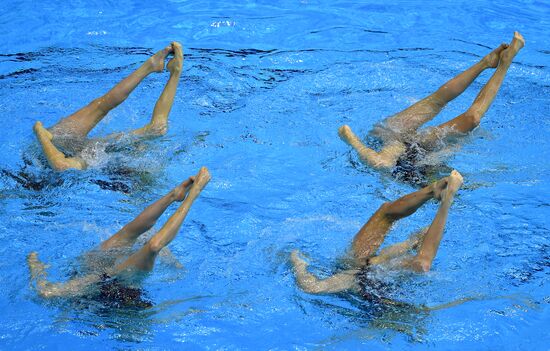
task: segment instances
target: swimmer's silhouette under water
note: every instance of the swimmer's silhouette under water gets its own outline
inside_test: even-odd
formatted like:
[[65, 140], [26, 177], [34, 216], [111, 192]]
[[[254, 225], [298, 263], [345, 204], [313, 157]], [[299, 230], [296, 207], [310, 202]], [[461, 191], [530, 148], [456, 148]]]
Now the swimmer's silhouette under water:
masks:
[[[355, 292], [370, 300], [384, 300], [384, 292], [375, 290], [385, 288], [371, 276], [370, 271], [376, 266], [392, 269], [406, 269], [418, 272], [424, 272], [429, 271], [438, 249], [441, 241], [449, 210], [453, 201], [455, 194], [463, 183], [463, 177], [456, 171], [452, 171], [450, 176], [441, 179], [424, 188], [392, 202], [385, 202], [359, 231], [353, 240], [352, 247], [352, 261], [353, 267], [335, 274], [325, 279], [320, 279], [307, 271], [308, 264], [301, 258], [297, 250], [292, 252], [290, 258], [296, 278], [297, 283], [306, 293], [318, 294], [337, 293], [347, 291]], [[406, 241], [384, 248], [376, 256], [376, 252], [383, 242], [387, 233], [396, 221], [412, 214], [430, 199], [440, 200], [440, 205], [436, 215], [430, 226], [413, 235]], [[409, 254], [413, 250], [417, 250], [417, 254], [413, 256]]]
[[[30, 269], [31, 279], [36, 285], [36, 289], [41, 296], [46, 298], [63, 297], [81, 297], [90, 296], [107, 301], [102, 302], [111, 303], [115, 302], [121, 305], [133, 305], [137, 303], [144, 304], [139, 298], [141, 290], [132, 286], [141, 273], [151, 271], [159, 252], [169, 244], [176, 236], [192, 204], [210, 179], [210, 175], [207, 168], [202, 167], [197, 175], [186, 180], [163, 197], [146, 208], [142, 213], [107, 240], [101, 243], [98, 249], [89, 253], [95, 257], [88, 260], [90, 267], [86, 267], [87, 273], [63, 283], [52, 283], [47, 280], [46, 265], [39, 260], [36, 252], [29, 254], [27, 261]], [[126, 255], [125, 253], [132, 248], [139, 236], [148, 231], [169, 206], [175, 201], [182, 201], [181, 205], [158, 232], [153, 236], [136, 252]], [[102, 262], [101, 266], [96, 262]]]
[[[374, 128], [370, 134], [380, 139], [383, 143], [381, 150], [377, 152], [363, 144], [347, 125], [339, 127], [339, 134], [342, 139], [356, 150], [362, 162], [376, 169], [393, 169], [393, 174], [396, 178], [411, 183], [422, 185], [427, 184], [426, 175], [429, 167], [424, 162], [429, 153], [436, 151], [440, 145], [440, 141], [462, 136], [476, 128], [493, 101], [515, 56], [524, 45], [524, 40], [520, 33], [516, 32], [510, 45], [502, 44], [471, 67], [443, 85], [434, 93], [395, 115], [388, 118]], [[471, 106], [466, 112], [447, 122], [423, 132], [417, 132], [418, 128], [435, 117], [447, 103], [459, 96], [478, 76], [481, 72], [489, 68], [496, 68], [495, 72], [480, 92]]]
[[151, 57], [129, 76], [120, 82], [105, 95], [94, 100], [88, 105], [60, 121], [49, 129], [44, 128], [41, 122], [36, 122], [34, 130], [50, 166], [57, 171], [63, 171], [67, 169], [84, 169], [88, 166], [81, 153], [95, 141], [101, 140], [106, 141], [113, 141], [120, 138], [122, 134], [118, 134], [97, 140], [92, 140], [87, 138], [88, 133], [106, 116], [108, 112], [123, 102], [145, 77], [154, 72], [160, 72], [164, 70], [166, 57], [170, 54], [174, 56], [165, 67], [170, 73], [170, 77], [161, 95], [155, 105], [151, 121], [145, 126], [131, 132], [127, 135], [149, 138], [166, 134], [168, 118], [174, 99], [183, 66], [183, 51], [180, 43], [174, 42]]

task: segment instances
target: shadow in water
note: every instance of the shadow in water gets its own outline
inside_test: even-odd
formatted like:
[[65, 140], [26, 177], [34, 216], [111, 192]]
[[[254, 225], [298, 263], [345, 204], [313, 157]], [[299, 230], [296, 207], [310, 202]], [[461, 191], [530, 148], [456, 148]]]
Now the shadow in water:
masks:
[[65, 331], [71, 331], [81, 337], [96, 337], [105, 332], [111, 332], [113, 338], [123, 342], [139, 343], [153, 340], [156, 325], [173, 324], [179, 322], [191, 315], [206, 312], [190, 306], [195, 303], [209, 298], [212, 296], [195, 296], [187, 298], [171, 300], [154, 305], [151, 300], [149, 306], [128, 306], [114, 305], [92, 297], [67, 300], [59, 300], [51, 303], [59, 308], [59, 314], [55, 320], [53, 327], [58, 330]]

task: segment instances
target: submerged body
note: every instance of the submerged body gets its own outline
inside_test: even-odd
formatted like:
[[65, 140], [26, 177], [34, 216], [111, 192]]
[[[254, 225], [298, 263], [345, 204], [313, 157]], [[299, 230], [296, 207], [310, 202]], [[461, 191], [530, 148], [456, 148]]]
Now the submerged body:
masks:
[[[455, 194], [461, 186], [463, 181], [462, 177], [457, 171], [453, 171], [450, 176], [442, 179], [420, 190], [405, 196], [395, 201], [384, 203], [358, 232], [352, 241], [352, 267], [337, 273], [325, 279], [319, 279], [307, 271], [308, 264], [301, 258], [298, 251], [293, 251], [290, 257], [298, 285], [306, 292], [316, 294], [337, 293], [345, 291], [351, 291], [373, 302], [396, 303], [386, 298], [390, 286], [379, 279], [375, 268], [379, 267], [386, 271], [407, 270], [418, 272], [426, 272], [430, 270], [442, 238], [447, 216]], [[412, 214], [431, 198], [440, 201], [440, 205], [436, 215], [430, 226], [410, 236], [408, 240], [382, 249], [377, 253], [392, 225], [398, 220]], [[409, 252], [417, 250], [417, 254], [412, 256]]]
[[[151, 303], [142, 299], [139, 285], [142, 274], [152, 270], [156, 259], [164, 248], [175, 238], [192, 204], [210, 179], [210, 175], [207, 169], [203, 167], [196, 176], [185, 181], [166, 195], [149, 206], [136, 218], [107, 240], [101, 243], [98, 249], [90, 252], [84, 258], [84, 272], [64, 283], [52, 283], [47, 280], [46, 265], [39, 260], [36, 252], [29, 254], [27, 261], [30, 269], [32, 282], [35, 282], [38, 293], [44, 298], [67, 297], [84, 297], [95, 298], [113, 305], [128, 305], [145, 306]], [[181, 205], [160, 230], [154, 235], [136, 252], [129, 252], [139, 238], [152, 227], [170, 204], [177, 201], [182, 201]]]
[[[448, 144], [453, 138], [462, 137], [477, 127], [493, 101], [515, 56], [524, 45], [524, 38], [516, 31], [510, 45], [502, 44], [477, 63], [440, 87], [436, 92], [375, 126], [370, 134], [381, 141], [382, 145], [379, 152], [365, 145], [349, 126], [345, 125], [339, 128], [339, 134], [342, 139], [356, 150], [362, 162], [376, 169], [390, 170], [395, 178], [417, 185], [425, 186], [436, 171], [438, 165], [428, 158]], [[495, 72], [480, 92], [471, 106], [467, 111], [453, 119], [436, 127], [422, 131], [416, 131], [424, 124], [431, 120], [451, 101], [460, 95], [487, 68], [496, 68]]]

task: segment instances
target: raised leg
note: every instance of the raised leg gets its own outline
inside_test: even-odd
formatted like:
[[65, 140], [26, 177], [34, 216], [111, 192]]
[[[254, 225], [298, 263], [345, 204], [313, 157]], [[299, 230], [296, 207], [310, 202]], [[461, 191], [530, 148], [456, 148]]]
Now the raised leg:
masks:
[[133, 134], [145, 136], [153, 136], [164, 135], [167, 130], [167, 123], [169, 114], [171, 110], [179, 81], [182, 70], [183, 62], [183, 52], [181, 44], [176, 42], [172, 43], [174, 58], [169, 61], [166, 68], [170, 71], [170, 77], [165, 87], [154, 108], [152, 119], [146, 126], [134, 131]]
[[308, 264], [301, 258], [298, 250], [294, 250], [290, 255], [290, 259], [298, 286], [307, 293], [314, 294], [321, 294], [336, 293], [352, 289], [352, 288], [356, 287], [355, 276], [358, 272], [358, 270], [349, 270], [338, 273], [325, 279], [320, 279], [308, 272], [307, 268]]
[[168, 245], [176, 236], [192, 204], [199, 195], [201, 191], [210, 179], [210, 175], [206, 167], [202, 167], [195, 179], [185, 199], [176, 211], [165, 224], [158, 233], [157, 233], [137, 252], [130, 256], [126, 261], [115, 267], [115, 274], [128, 270], [150, 271], [154, 265], [155, 259], [162, 248]]
[[392, 202], [387, 202], [382, 205], [369, 220], [359, 231], [354, 238], [352, 246], [354, 255], [359, 265], [366, 264], [369, 259], [374, 255], [384, 240], [387, 233], [395, 221], [408, 216], [412, 214], [427, 201], [431, 199], [440, 199], [442, 190], [444, 189], [447, 183], [447, 178], [443, 178], [426, 187]]
[[418, 248], [423, 241], [428, 229], [430, 229], [426, 227], [410, 236], [407, 240], [387, 247], [380, 250], [379, 254], [369, 259], [369, 263], [372, 265], [381, 264], [386, 262], [392, 259], [403, 256], [410, 251]]
[[447, 103], [451, 101], [464, 92], [469, 85], [487, 68], [496, 68], [499, 61], [499, 55], [508, 45], [502, 44], [484, 57], [478, 62], [441, 86], [437, 91], [406, 109], [399, 113], [385, 120], [385, 127], [398, 134], [409, 133], [413, 132], [421, 126], [435, 117]]
[[425, 235], [421, 245], [416, 256], [411, 259], [404, 262], [405, 267], [406, 267], [419, 272], [425, 272], [430, 270], [433, 260], [435, 257], [441, 241], [447, 218], [449, 210], [454, 198], [455, 194], [463, 183], [463, 178], [455, 169], [448, 178], [447, 186], [445, 190], [442, 194], [442, 198], [440, 206], [436, 215], [433, 221]]
[[151, 57], [129, 76], [121, 81], [106, 94], [101, 97], [94, 100], [88, 105], [69, 116], [63, 119], [49, 129], [53, 134], [70, 134], [82, 137], [86, 136], [109, 111], [122, 103], [147, 75], [154, 72], [161, 72], [164, 68], [164, 61], [166, 57], [172, 50], [172, 46], [171, 44]]
[[117, 247], [132, 246], [140, 235], [152, 228], [158, 219], [171, 204], [176, 201], [183, 201], [186, 195], [189, 191], [194, 180], [194, 177], [190, 177], [160, 199], [151, 204], [132, 221], [124, 226], [122, 229], [105, 241], [101, 243], [100, 247], [102, 250], [106, 250]]
[[524, 40], [520, 33], [515, 32], [514, 37], [509, 47], [500, 53], [500, 60], [497, 68], [495, 72], [480, 92], [469, 109], [464, 113], [453, 119], [430, 130], [423, 139], [422, 143], [429, 146], [443, 137], [463, 135], [476, 128], [479, 124], [481, 119], [489, 108], [496, 95], [515, 56], [524, 45]]
[[445, 105], [463, 92], [484, 69], [497, 67], [500, 53], [506, 48], [507, 44], [502, 44], [481, 60], [440, 87], [437, 91], [394, 116], [389, 117], [372, 131], [384, 140], [384, 145], [381, 151], [377, 152], [363, 144], [359, 138], [352, 132], [349, 126], [345, 125], [339, 128], [339, 137], [357, 151], [362, 162], [376, 169], [391, 168], [395, 165], [400, 155], [405, 151], [405, 147], [401, 140], [400, 135], [413, 133], [422, 125], [435, 117]]

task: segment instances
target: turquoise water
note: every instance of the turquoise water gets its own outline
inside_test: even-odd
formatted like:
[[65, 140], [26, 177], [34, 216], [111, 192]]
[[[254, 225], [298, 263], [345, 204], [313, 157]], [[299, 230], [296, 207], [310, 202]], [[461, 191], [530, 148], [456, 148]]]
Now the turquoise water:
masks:
[[[1, 136], [0, 225], [1, 248], [0, 349], [199, 349], [397, 349], [548, 350], [550, 247], [548, 215], [549, 179], [550, 7], [547, 2], [435, 1], [318, 2], [314, 1], [251, 2], [159, 1], [153, 5], [135, 1], [42, 3], [4, 0], [0, 20], [0, 108], [5, 121]], [[402, 284], [399, 298], [410, 303], [434, 305], [477, 295], [487, 298], [427, 314], [407, 312], [374, 313], [367, 304], [350, 297], [307, 295], [297, 289], [286, 260], [293, 247], [309, 254], [312, 272], [328, 276], [358, 230], [383, 201], [403, 196], [414, 188], [362, 166], [353, 152], [336, 136], [337, 127], [346, 122], [362, 136], [380, 119], [401, 110], [432, 91], [512, 35], [514, 29], [523, 33], [527, 44], [516, 58], [494, 103], [478, 128], [445, 163], [465, 175], [465, 186], [456, 199], [433, 271]], [[101, 306], [42, 301], [29, 286], [25, 257], [29, 251], [38, 251], [54, 280], [66, 280], [78, 256], [112, 234], [148, 204], [205, 164], [214, 177], [196, 203], [170, 249], [186, 268], [182, 271], [160, 261], [143, 286], [156, 307], [146, 311], [105, 311]], [[31, 127], [37, 119], [48, 126], [100, 95], [173, 39], [183, 42], [185, 52], [184, 72], [165, 138], [151, 142], [147, 151], [101, 155], [90, 172], [55, 174], [42, 165]], [[140, 127], [148, 121], [152, 108], [169, 74], [150, 75], [131, 97], [99, 124], [94, 136]], [[431, 220], [437, 204], [430, 204], [397, 225], [386, 240], [396, 243]], [[451, 103], [431, 124], [441, 123], [464, 111], [491, 74], [485, 71], [463, 95]], [[130, 176], [109, 174], [100, 165], [116, 159], [141, 172]], [[5, 174], [23, 171], [33, 175], [41, 186], [29, 190]]]

